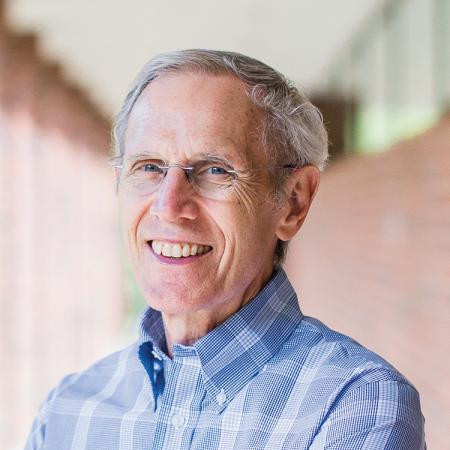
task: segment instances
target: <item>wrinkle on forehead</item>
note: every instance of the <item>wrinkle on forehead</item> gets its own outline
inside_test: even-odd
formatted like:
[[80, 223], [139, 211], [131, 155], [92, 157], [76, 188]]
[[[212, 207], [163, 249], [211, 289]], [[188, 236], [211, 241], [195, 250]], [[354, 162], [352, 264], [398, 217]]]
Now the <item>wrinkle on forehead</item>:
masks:
[[260, 138], [260, 129], [264, 113], [252, 104], [246, 93], [245, 86], [238, 78], [227, 75], [210, 75], [190, 73], [164, 75], [146, 87], [134, 106], [129, 119], [125, 142], [126, 152], [152, 152], [173, 153], [174, 158], [179, 151], [194, 156], [196, 152], [221, 153], [226, 151], [233, 154], [233, 158], [243, 164], [255, 166], [265, 160], [265, 155]]

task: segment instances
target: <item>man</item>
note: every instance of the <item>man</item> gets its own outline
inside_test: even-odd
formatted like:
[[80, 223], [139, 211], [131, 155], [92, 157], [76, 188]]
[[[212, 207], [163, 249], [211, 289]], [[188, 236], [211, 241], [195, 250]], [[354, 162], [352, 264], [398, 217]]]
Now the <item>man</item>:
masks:
[[425, 449], [418, 392], [391, 365], [349, 338], [331, 330], [317, 320], [302, 316], [294, 290], [281, 267], [289, 240], [295, 235], [304, 221], [319, 184], [319, 174], [327, 159], [327, 138], [320, 114], [282, 75], [260, 62], [242, 55], [218, 51], [190, 50], [160, 55], [144, 67], [116, 119], [115, 134], [119, 156], [112, 161], [117, 173], [123, 228], [138, 283], [149, 306], [142, 319], [139, 342], [104, 359], [82, 373], [67, 376], [49, 396], [35, 420], [26, 448], [67, 449], [333, 449]]

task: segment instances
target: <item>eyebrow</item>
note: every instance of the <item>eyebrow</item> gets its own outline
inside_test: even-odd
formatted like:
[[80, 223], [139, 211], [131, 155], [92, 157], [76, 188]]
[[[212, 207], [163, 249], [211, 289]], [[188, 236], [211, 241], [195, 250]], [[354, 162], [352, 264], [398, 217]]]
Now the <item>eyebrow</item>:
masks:
[[124, 161], [128, 161], [126, 162], [131, 163], [145, 159], [160, 159], [156, 156], [158, 155], [147, 153], [139, 153], [141, 154], [137, 154], [129, 156], [124, 155]]
[[228, 155], [223, 153], [224, 152], [213, 151], [210, 151], [206, 152], [202, 152], [197, 156], [199, 156], [203, 159], [209, 160], [226, 163], [227, 164], [231, 166], [233, 166], [233, 164], [232, 160]]

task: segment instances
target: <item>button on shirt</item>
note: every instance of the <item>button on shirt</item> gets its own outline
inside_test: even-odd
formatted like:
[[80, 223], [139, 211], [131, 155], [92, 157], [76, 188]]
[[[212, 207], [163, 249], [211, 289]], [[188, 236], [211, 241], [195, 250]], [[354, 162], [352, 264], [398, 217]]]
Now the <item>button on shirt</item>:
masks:
[[234, 449], [334, 449], [350, 450], [365, 449], [419, 450], [425, 448], [422, 416], [418, 393], [411, 384], [388, 363], [351, 339], [328, 328], [318, 320], [303, 316], [299, 308], [296, 295], [283, 270], [279, 270], [255, 298], [223, 323], [191, 346], [174, 345], [171, 359], [166, 354], [161, 314], [149, 308], [142, 318], [140, 339], [133, 345], [102, 360], [83, 372], [66, 377], [50, 394], [35, 419], [26, 449], [79, 450]]

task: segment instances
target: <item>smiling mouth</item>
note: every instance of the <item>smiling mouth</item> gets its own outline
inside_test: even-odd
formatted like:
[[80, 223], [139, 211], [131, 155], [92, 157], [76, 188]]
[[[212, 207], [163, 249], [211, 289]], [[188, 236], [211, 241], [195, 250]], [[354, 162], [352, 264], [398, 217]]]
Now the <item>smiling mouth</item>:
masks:
[[153, 240], [148, 242], [152, 249], [157, 255], [161, 255], [166, 257], [177, 258], [186, 258], [194, 256], [199, 256], [208, 253], [212, 250], [211, 246], [183, 242], [175, 243], [156, 240]]

